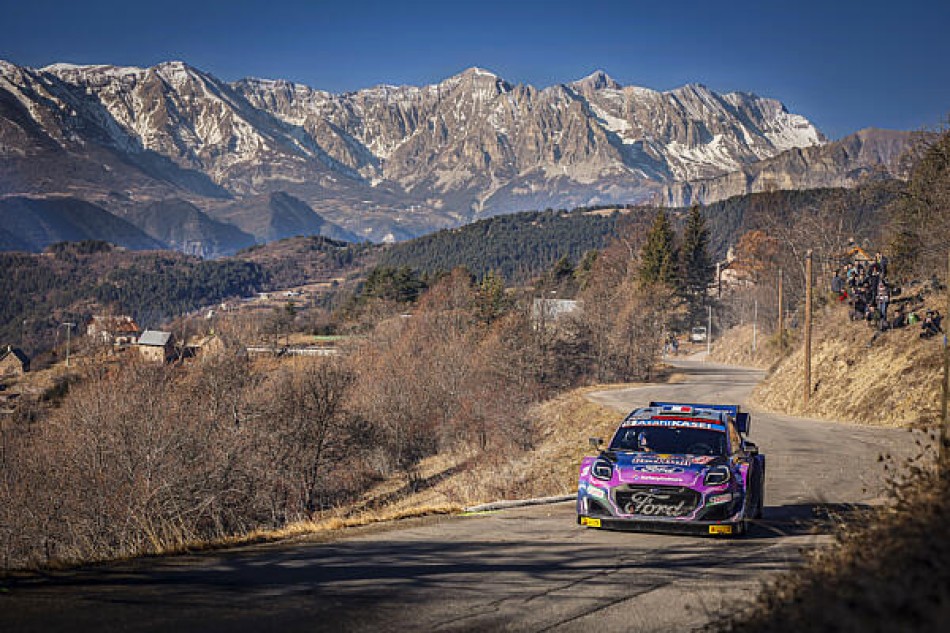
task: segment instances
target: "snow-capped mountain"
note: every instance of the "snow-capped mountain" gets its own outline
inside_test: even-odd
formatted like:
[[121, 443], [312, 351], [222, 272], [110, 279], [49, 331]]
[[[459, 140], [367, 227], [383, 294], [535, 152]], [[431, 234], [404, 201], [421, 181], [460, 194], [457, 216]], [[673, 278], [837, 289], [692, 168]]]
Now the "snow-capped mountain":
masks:
[[128, 209], [166, 199], [186, 200], [212, 217], [224, 219], [237, 200], [285, 192], [342, 228], [375, 240], [385, 235], [408, 236], [467, 221], [479, 215], [551, 206], [642, 202], [666, 195], [678, 184], [720, 177], [788, 150], [823, 145], [825, 138], [806, 118], [788, 112], [780, 102], [746, 93], [719, 94], [699, 84], [664, 92], [619, 84], [600, 70], [576, 82], [541, 89], [511, 84], [485, 69], [473, 68], [429, 86], [381, 86], [339, 95], [280, 80], [246, 79], [230, 84], [179, 61], [148, 68], [56, 64], [35, 70], [0, 61], [0, 195], [66, 194], [89, 200], [124, 217], [137, 217]]

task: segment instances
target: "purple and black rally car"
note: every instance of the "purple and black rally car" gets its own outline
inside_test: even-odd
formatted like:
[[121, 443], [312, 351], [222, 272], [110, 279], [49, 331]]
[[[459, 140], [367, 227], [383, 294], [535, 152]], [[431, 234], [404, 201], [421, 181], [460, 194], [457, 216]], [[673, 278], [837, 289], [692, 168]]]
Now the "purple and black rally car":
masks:
[[[581, 463], [577, 501], [578, 522], [586, 527], [676, 531], [697, 531], [708, 534], [731, 535], [745, 533], [749, 519], [761, 518], [764, 499], [765, 459], [754, 444], [743, 437], [749, 432], [750, 416], [736, 405], [717, 405], [659, 402], [651, 402], [650, 406], [636, 409], [625, 417], [607, 448], [596, 457], [585, 457]], [[603, 439], [592, 438], [590, 443], [599, 449]]]

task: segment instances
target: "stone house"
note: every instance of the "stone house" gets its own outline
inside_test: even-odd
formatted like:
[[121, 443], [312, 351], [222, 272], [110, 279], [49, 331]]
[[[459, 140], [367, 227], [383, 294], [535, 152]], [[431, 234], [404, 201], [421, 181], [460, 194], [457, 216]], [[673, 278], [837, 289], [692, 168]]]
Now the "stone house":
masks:
[[176, 354], [174, 337], [172, 333], [154, 330], [147, 330], [142, 333], [137, 342], [136, 346], [142, 358], [148, 361], [165, 363], [170, 361], [175, 358]]
[[134, 344], [141, 332], [141, 328], [131, 316], [113, 316], [93, 315], [86, 324], [86, 335], [99, 342], [116, 345], [127, 345]]
[[30, 365], [30, 360], [23, 351], [8, 344], [5, 349], [0, 349], [0, 376], [16, 376], [21, 375], [29, 371]]

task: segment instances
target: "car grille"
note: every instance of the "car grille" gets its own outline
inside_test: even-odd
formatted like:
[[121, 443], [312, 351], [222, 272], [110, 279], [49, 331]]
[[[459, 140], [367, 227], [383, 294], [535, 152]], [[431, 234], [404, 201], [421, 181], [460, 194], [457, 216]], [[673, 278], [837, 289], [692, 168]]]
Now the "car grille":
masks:
[[700, 502], [701, 496], [697, 491], [685, 487], [671, 486], [624, 485], [614, 488], [613, 492], [615, 505], [624, 513], [632, 515], [656, 517], [679, 517], [686, 516], [692, 513]]

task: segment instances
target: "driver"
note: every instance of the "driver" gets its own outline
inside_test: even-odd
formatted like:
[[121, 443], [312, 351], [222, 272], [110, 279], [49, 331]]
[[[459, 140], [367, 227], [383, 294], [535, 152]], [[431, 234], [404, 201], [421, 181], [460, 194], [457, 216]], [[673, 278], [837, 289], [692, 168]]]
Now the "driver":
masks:
[[648, 436], [645, 432], [641, 431], [638, 435], [637, 440], [637, 447], [640, 452], [653, 452], [652, 448], [649, 444]]

